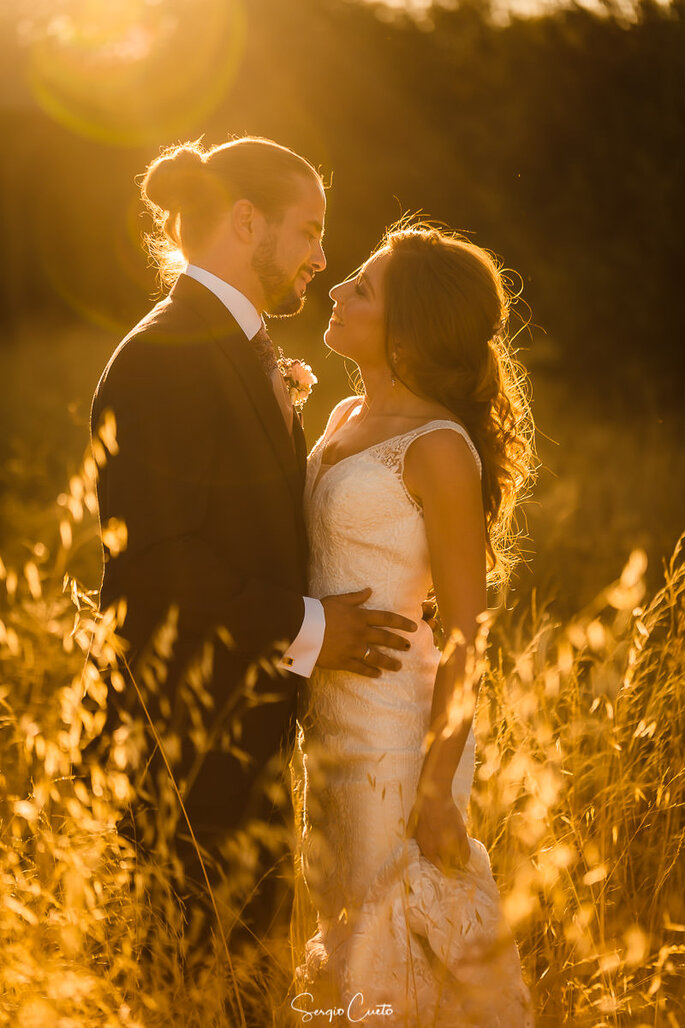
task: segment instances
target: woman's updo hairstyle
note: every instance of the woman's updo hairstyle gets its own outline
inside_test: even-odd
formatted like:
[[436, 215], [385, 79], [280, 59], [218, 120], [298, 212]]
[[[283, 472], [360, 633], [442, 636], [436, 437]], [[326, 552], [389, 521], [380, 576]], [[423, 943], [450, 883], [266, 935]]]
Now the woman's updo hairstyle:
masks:
[[141, 195], [153, 219], [153, 231], [145, 237], [147, 249], [158, 266], [162, 285], [171, 286], [185, 265], [203, 246], [231, 205], [240, 199], [250, 200], [270, 222], [279, 222], [286, 208], [298, 202], [303, 177], [322, 185], [321, 176], [311, 164], [293, 151], [270, 140], [257, 137], [244, 137], [206, 149], [199, 140], [166, 149], [147, 168], [141, 183]]
[[535, 474], [534, 425], [528, 399], [528, 377], [524, 368], [516, 360], [507, 335], [511, 297], [499, 265], [489, 252], [458, 235], [422, 222], [410, 224], [405, 221], [389, 229], [379, 248], [389, 252], [384, 281], [387, 358], [397, 377], [414, 392], [444, 404], [464, 424], [481, 457], [489, 583], [505, 585], [516, 561], [514, 517], [516, 502], [526, 494]]

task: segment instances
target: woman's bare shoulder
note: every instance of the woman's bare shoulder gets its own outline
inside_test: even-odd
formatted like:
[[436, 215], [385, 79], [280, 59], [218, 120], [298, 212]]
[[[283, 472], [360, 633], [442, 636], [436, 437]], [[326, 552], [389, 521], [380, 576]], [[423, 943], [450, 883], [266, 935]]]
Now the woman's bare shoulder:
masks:
[[481, 467], [480, 457], [474, 444], [464, 426], [453, 418], [437, 419], [449, 423], [434, 427], [415, 438], [406, 452], [404, 470], [405, 483], [410, 490], [419, 493], [435, 488], [442, 492], [463, 488], [466, 483], [473, 481], [474, 485], [479, 482]]

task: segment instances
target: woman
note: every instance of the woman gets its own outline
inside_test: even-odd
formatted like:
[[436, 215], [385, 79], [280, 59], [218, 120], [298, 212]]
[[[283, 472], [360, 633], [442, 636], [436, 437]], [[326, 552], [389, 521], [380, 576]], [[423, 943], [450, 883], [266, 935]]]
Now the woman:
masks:
[[[533, 1023], [516, 947], [501, 918], [498, 894], [484, 847], [466, 833], [465, 821], [474, 768], [473, 710], [476, 684], [472, 659], [480, 615], [486, 610], [486, 581], [503, 583], [511, 564], [511, 524], [515, 501], [533, 474], [532, 420], [504, 340], [509, 301], [500, 271], [486, 251], [454, 235], [421, 225], [403, 226], [390, 231], [356, 277], [331, 289], [334, 305], [325, 340], [330, 349], [357, 362], [364, 384], [363, 395], [349, 397], [337, 405], [309, 458], [305, 509], [311, 549], [310, 595], [319, 596], [373, 586], [370, 601], [420, 621], [422, 603], [433, 586], [447, 643], [442, 661], [428, 624], [422, 621], [400, 663], [390, 656], [376, 678], [315, 669], [301, 720], [293, 769], [302, 872], [319, 928], [307, 941], [292, 1009], [325, 1011], [340, 1022], [515, 1028]], [[303, 908], [298, 896], [293, 923], [295, 941], [307, 939]]]

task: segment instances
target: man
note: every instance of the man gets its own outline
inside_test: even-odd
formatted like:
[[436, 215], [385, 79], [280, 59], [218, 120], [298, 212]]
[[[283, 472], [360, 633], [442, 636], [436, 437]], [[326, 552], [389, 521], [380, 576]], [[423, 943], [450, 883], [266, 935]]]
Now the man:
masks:
[[[151, 244], [165, 280], [172, 280], [180, 259], [186, 263], [169, 294], [127, 336], [113, 354], [96, 389], [90, 417], [94, 437], [109, 411], [115, 416], [117, 448], [101, 471], [98, 494], [104, 541], [113, 525], [124, 522], [128, 539], [121, 553], [106, 545], [100, 606], [109, 607], [124, 597], [128, 608], [120, 633], [128, 643], [127, 662], [139, 686], [145, 683], [147, 700], [161, 735], [176, 758], [174, 769], [193, 828], [202, 846], [220, 863], [220, 840], [251, 816], [270, 817], [261, 779], [279, 749], [292, 747], [298, 683], [316, 664], [372, 676], [400, 665], [385, 649], [406, 649], [408, 640], [389, 629], [412, 631], [416, 625], [399, 615], [362, 608], [370, 591], [315, 600], [306, 596], [307, 543], [301, 507], [307, 449], [260, 315], [289, 316], [301, 310], [309, 281], [326, 266], [322, 245], [326, 200], [320, 176], [304, 158], [266, 139], [243, 138], [206, 150], [193, 143], [172, 149], [150, 164], [141, 188], [158, 230]], [[171, 656], [162, 672], [154, 660], [154, 634], [170, 612], [177, 611], [177, 632]], [[137, 705], [134, 685], [128, 679], [123, 693], [111, 692], [109, 727]], [[207, 638], [227, 640], [216, 644], [210, 674], [198, 677], [197, 659]], [[193, 846], [182, 849], [188, 875], [201, 879]]]

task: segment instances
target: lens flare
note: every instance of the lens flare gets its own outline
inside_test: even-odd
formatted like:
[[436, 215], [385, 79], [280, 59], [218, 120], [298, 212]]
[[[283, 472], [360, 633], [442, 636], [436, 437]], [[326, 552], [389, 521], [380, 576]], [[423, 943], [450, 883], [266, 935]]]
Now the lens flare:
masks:
[[244, 50], [247, 20], [243, 0], [68, 0], [41, 16], [35, 16], [30, 23], [30, 80], [37, 102], [56, 120], [80, 135], [113, 145], [139, 145], [183, 134], [212, 112], [234, 81]]

